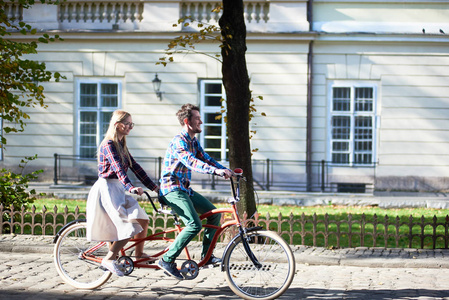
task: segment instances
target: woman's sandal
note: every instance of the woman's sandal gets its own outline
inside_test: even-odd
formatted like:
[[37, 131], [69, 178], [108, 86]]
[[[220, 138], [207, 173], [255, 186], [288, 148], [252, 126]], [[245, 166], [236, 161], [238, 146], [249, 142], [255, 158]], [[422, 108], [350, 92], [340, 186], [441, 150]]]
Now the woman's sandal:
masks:
[[110, 272], [119, 276], [124, 276], [124, 272], [119, 268], [115, 261], [112, 261], [103, 259], [101, 262], [101, 265], [102, 269], [110, 271]]

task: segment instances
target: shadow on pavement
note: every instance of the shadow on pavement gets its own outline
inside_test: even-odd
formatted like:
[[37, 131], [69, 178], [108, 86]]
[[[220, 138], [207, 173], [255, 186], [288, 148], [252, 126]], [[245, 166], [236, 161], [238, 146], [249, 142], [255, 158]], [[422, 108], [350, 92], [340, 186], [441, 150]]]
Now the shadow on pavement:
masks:
[[[73, 291], [51, 291], [43, 292], [16, 290], [1, 290], [0, 299], [16, 300], [33, 299], [129, 299], [202, 299], [239, 299], [227, 287], [211, 288], [203, 289], [196, 287], [187, 292], [185, 287], [179, 287], [174, 286], [165, 288], [157, 287], [145, 289], [141, 287], [129, 287], [121, 289], [114, 288], [109, 291], [105, 288], [95, 291], [85, 291], [81, 290]], [[356, 290], [346, 291], [342, 290], [314, 289], [290, 288], [280, 299], [327, 299], [362, 299], [379, 300], [394, 299], [398, 300], [403, 299], [414, 299], [417, 297], [425, 297], [425, 299], [441, 299], [449, 296], [449, 290], [410, 289], [394, 290]]]
[[332, 289], [328, 290], [324, 289], [313, 289], [291, 288], [281, 297], [278, 299], [327, 299], [325, 300], [334, 299], [358, 299], [381, 300], [389, 300], [393, 299], [397, 300], [404, 299], [416, 299], [416, 297], [423, 297], [426, 299], [441, 299], [449, 296], [449, 290], [440, 290], [418, 289], [411, 289], [389, 290], [385, 289], [373, 290], [361, 290], [353, 289], [349, 291]]

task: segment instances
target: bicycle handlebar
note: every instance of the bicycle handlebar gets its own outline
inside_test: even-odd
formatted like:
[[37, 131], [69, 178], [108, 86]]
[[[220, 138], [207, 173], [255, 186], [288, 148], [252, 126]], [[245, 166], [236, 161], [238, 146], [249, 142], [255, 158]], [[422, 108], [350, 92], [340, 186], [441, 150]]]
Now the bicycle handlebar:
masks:
[[[235, 177], [242, 177], [243, 175], [243, 170], [240, 168], [235, 168], [234, 171], [230, 171], [232, 172], [232, 176]], [[223, 175], [215, 174], [213, 174], [220, 177], [224, 177]], [[218, 169], [221, 170], [225, 170], [223, 169]]]
[[[160, 213], [163, 214], [167, 214], [174, 215], [174, 212], [171, 210], [160, 208], [162, 209], [158, 209], [155, 204], [152, 198], [149, 194], [148, 192], [144, 191], [143, 195], [144, 194], [145, 194], [150, 202], [152, 206], [155, 211]], [[159, 197], [158, 196], [158, 200], [162, 208], [164, 205], [168, 205]]]

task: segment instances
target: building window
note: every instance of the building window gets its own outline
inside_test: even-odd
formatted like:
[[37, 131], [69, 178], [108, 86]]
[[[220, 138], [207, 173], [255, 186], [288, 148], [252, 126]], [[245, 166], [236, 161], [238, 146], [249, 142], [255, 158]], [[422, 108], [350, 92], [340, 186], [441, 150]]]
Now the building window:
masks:
[[78, 155], [83, 158], [93, 158], [96, 156], [97, 148], [107, 130], [112, 113], [121, 106], [121, 86], [120, 82], [100, 81], [79, 81], [78, 84], [78, 145]]
[[202, 133], [200, 137], [200, 142], [206, 152], [218, 161], [228, 161], [228, 150], [226, 129], [225, 120], [225, 114], [221, 115], [222, 106], [226, 103], [221, 99], [225, 99], [225, 92], [221, 80], [202, 80], [200, 83], [200, 95], [201, 117], [203, 122], [202, 127]]
[[361, 86], [357, 85], [347, 86], [337, 86], [333, 85], [331, 89], [330, 122], [330, 159], [333, 164], [350, 165], [371, 165], [376, 162], [375, 152], [376, 128], [375, 124], [376, 120], [376, 90], [374, 86]]

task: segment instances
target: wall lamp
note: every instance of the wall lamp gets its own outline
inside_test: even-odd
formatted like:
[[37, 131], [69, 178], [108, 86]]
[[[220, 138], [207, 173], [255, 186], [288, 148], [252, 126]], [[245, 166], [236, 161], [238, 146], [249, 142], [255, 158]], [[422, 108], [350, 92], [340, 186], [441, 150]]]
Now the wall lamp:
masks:
[[158, 97], [161, 102], [162, 100], [162, 94], [166, 92], [160, 91], [161, 84], [162, 82], [158, 77], [157, 72], [155, 75], [155, 78], [152, 80], [154, 91]]

